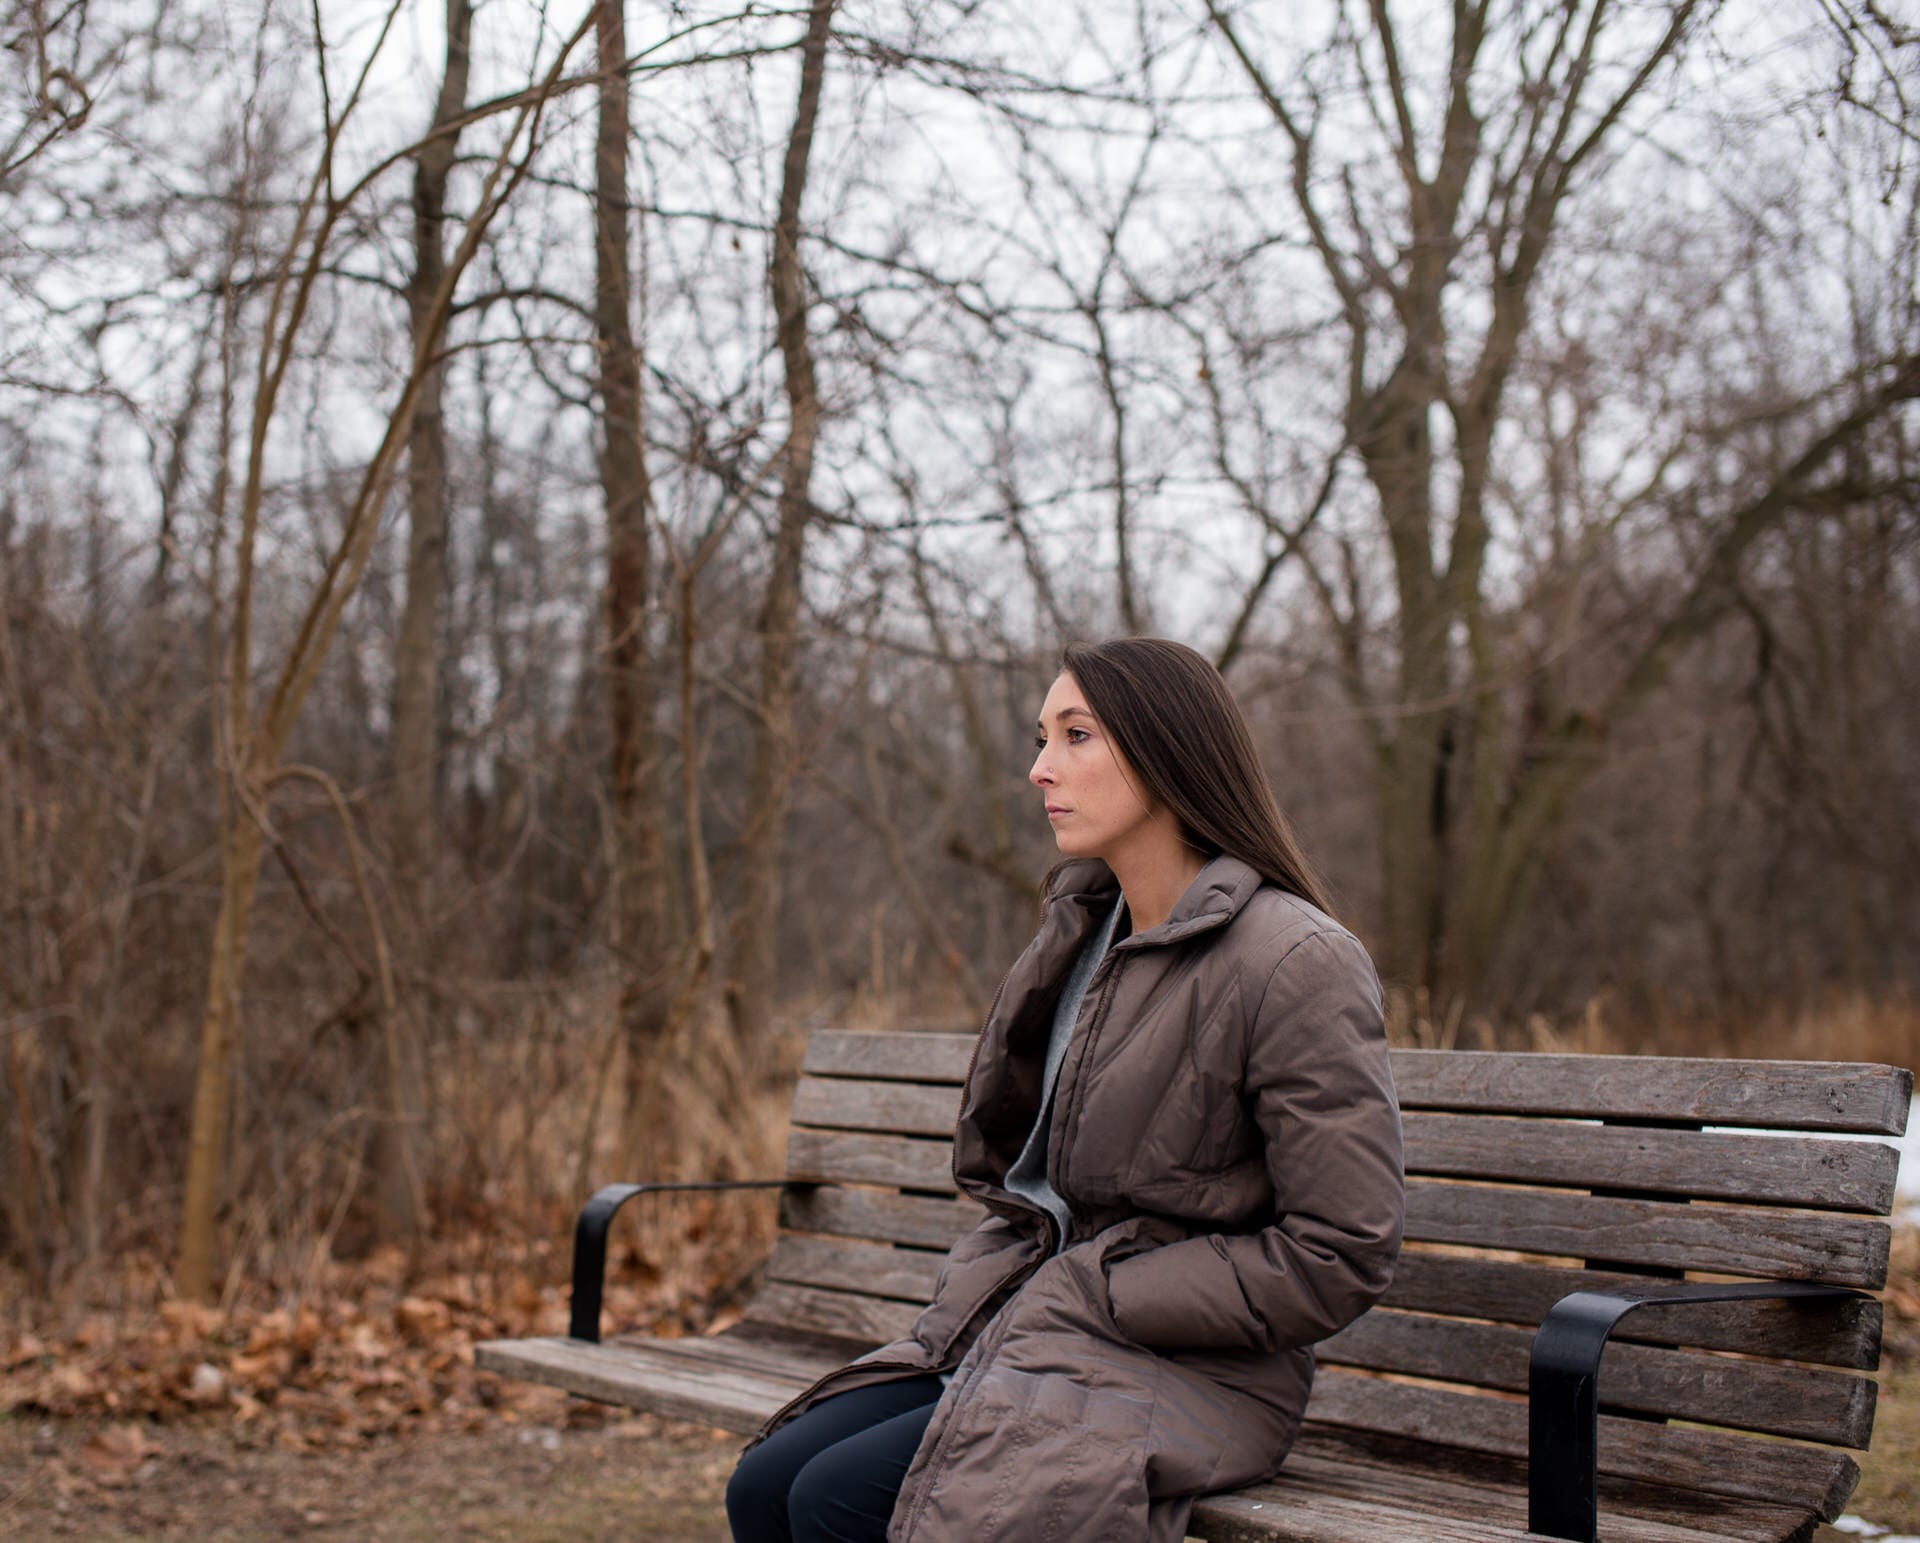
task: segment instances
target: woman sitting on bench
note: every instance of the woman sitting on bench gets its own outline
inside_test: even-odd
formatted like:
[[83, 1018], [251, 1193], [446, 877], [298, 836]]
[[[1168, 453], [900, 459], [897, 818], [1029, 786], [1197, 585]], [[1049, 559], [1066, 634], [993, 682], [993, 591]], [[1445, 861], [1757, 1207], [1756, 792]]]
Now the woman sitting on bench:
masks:
[[1139, 638], [1071, 646], [1043, 705], [1032, 771], [1063, 859], [1049, 875], [1041, 930], [1009, 972], [982, 1032], [955, 1135], [955, 1179], [989, 1214], [948, 1256], [933, 1298], [908, 1337], [833, 1372], [774, 1416], [746, 1452], [727, 1490], [728, 1512], [737, 1543], [882, 1540], [904, 1543], [1178, 1542], [1194, 1495], [1241, 1486], [1276, 1472], [1296, 1436], [1314, 1373], [1311, 1345], [1352, 1321], [1385, 1291], [1399, 1246], [1404, 1199], [1399, 1118], [1389, 1069], [1379, 985], [1366, 951], [1336, 920], [1274, 799], [1238, 705], [1212, 664], [1182, 644]]

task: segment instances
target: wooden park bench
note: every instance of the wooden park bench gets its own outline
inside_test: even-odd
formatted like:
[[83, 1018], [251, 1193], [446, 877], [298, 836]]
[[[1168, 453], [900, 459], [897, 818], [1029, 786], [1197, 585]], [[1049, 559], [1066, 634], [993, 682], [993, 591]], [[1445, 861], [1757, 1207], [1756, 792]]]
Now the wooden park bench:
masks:
[[[1616, 1540], [1803, 1539], [1840, 1513], [1859, 1476], [1845, 1449], [1868, 1447], [1875, 1405], [1882, 1307], [1864, 1292], [1885, 1284], [1898, 1152], [1887, 1144], [1829, 1139], [1834, 1133], [1900, 1134], [1908, 1117], [1912, 1073], [1875, 1065], [1402, 1050], [1392, 1060], [1406, 1122], [1407, 1244], [1385, 1301], [1318, 1349], [1320, 1368], [1301, 1437], [1275, 1481], [1199, 1500], [1189, 1529], [1202, 1539], [1389, 1540], [1483, 1543], [1534, 1533], [1588, 1539]], [[797, 1088], [780, 1207], [780, 1238], [740, 1322], [708, 1338], [599, 1337], [606, 1225], [624, 1199], [681, 1185], [610, 1186], [592, 1199], [576, 1233], [572, 1335], [480, 1345], [481, 1368], [744, 1434], [825, 1371], [908, 1331], [950, 1245], [981, 1213], [954, 1191], [949, 1151], [972, 1035], [818, 1032], [811, 1040]]]

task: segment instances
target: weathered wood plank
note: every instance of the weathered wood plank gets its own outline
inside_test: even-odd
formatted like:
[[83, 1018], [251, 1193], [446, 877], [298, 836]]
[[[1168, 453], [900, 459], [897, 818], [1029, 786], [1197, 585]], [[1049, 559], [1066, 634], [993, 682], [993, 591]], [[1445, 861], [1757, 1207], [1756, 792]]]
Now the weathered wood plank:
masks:
[[[1591, 1056], [1402, 1049], [1390, 1054], [1403, 1107], [1470, 1112], [1654, 1119], [1761, 1128], [1898, 1135], [1904, 1132], [1912, 1095], [1911, 1071], [1862, 1063], [1768, 1061], [1609, 1055]], [[871, 1033], [820, 1030], [810, 1041], [802, 1069], [814, 1075], [957, 1083], [964, 1079], [978, 1037], [971, 1033]]]
[[800, 1377], [806, 1384], [853, 1359], [860, 1351], [851, 1342], [753, 1324], [737, 1324], [717, 1335], [662, 1339], [640, 1334], [616, 1336], [604, 1342], [619, 1349], [637, 1349], [652, 1358], [703, 1368], [714, 1365], [784, 1383]]
[[[1523, 1460], [1333, 1426], [1315, 1425], [1302, 1431], [1282, 1471], [1339, 1474], [1333, 1482], [1365, 1494], [1386, 1493], [1407, 1504], [1465, 1515], [1522, 1530], [1526, 1521], [1528, 1464]], [[1603, 1537], [1608, 1534], [1608, 1518], [1627, 1518], [1723, 1535], [1749, 1543], [1759, 1539], [1783, 1539], [1814, 1526], [1811, 1512], [1603, 1475], [1599, 1487]]]
[[921, 1305], [929, 1301], [945, 1258], [944, 1253], [864, 1243], [845, 1243], [791, 1236], [781, 1239], [766, 1267], [767, 1279], [914, 1302]]
[[[1319, 1481], [1318, 1475], [1292, 1474], [1285, 1467], [1275, 1481], [1234, 1493], [1203, 1497], [1195, 1506], [1188, 1533], [1209, 1543], [1383, 1543], [1417, 1539], [1424, 1543], [1522, 1543], [1535, 1538], [1521, 1522], [1505, 1526], [1482, 1515], [1463, 1515], [1432, 1511], [1387, 1485], [1376, 1496], [1343, 1492]], [[1602, 1543], [1724, 1543], [1727, 1533], [1603, 1514], [1601, 1521]]]
[[[1839, 1303], [1792, 1301], [1701, 1304], [1630, 1315], [1614, 1333], [1615, 1340], [1695, 1347], [1868, 1370], [1877, 1368], [1884, 1310], [1876, 1300], [1862, 1297]], [[1537, 1326], [1553, 1303], [1573, 1290], [1629, 1290], [1645, 1286], [1645, 1277], [1410, 1248], [1402, 1250], [1384, 1306]]]
[[1648, 1264], [1710, 1273], [1810, 1280], [1875, 1289], [1884, 1286], [1891, 1232], [1887, 1223], [1843, 1215], [1779, 1211], [1730, 1206], [1700, 1205], [1426, 1181], [1408, 1183], [1406, 1236], [1410, 1239], [1629, 1264]]
[[911, 1329], [921, 1309], [914, 1304], [770, 1281], [755, 1294], [744, 1315], [747, 1321], [850, 1340], [868, 1349], [904, 1337]]
[[[1347, 1475], [1360, 1493], [1397, 1493], [1401, 1480], [1420, 1485], [1440, 1510], [1448, 1510], [1450, 1488], [1470, 1503], [1458, 1513], [1516, 1528], [1526, 1527], [1526, 1461], [1519, 1459], [1335, 1426], [1307, 1426], [1286, 1460], [1288, 1471], [1319, 1463], [1322, 1471]], [[1713, 1531], [1750, 1543], [1762, 1537], [1787, 1537], [1796, 1530], [1812, 1530], [1812, 1511], [1751, 1501], [1603, 1474], [1598, 1484], [1602, 1535], [1607, 1535], [1608, 1516], [1624, 1516], [1691, 1530]]]
[[792, 1189], [782, 1193], [781, 1226], [794, 1230], [947, 1249], [976, 1225], [986, 1213], [976, 1202], [966, 1198], [945, 1199], [871, 1191], [824, 1187], [816, 1189]]
[[[1319, 1538], [1354, 1515], [1364, 1528], [1370, 1509], [1385, 1506], [1402, 1518], [1354, 1535], [1371, 1543], [1389, 1539], [1455, 1535], [1449, 1531], [1429, 1532], [1429, 1518], [1444, 1529], [1473, 1525], [1492, 1537], [1514, 1541], [1528, 1537], [1525, 1480], [1434, 1472], [1406, 1459], [1392, 1469], [1295, 1449], [1275, 1479], [1228, 1496], [1210, 1496], [1197, 1503], [1190, 1533], [1210, 1540]], [[1726, 1538], [1783, 1540], [1808, 1522], [1805, 1513], [1731, 1502], [1717, 1496], [1707, 1507], [1665, 1504], [1669, 1491], [1612, 1483], [1602, 1500], [1600, 1533], [1607, 1543], [1722, 1543]]]
[[799, 1182], [868, 1184], [929, 1191], [955, 1192], [951, 1141], [796, 1129], [790, 1132], [787, 1154], [788, 1178]]
[[1869, 1142], [1676, 1131], [1506, 1117], [1476, 1117], [1414, 1111], [1403, 1116], [1408, 1173], [1590, 1188], [1620, 1188], [1722, 1200], [1773, 1203], [1887, 1214], [1892, 1208], [1900, 1153], [1891, 1146]]
[[[1602, 1416], [1599, 1455], [1600, 1472], [1765, 1503], [1801, 1507], [1832, 1521], [1859, 1480], [1858, 1465], [1838, 1449], [1775, 1441], [1757, 1448], [1755, 1438], [1653, 1424], [1629, 1418]], [[1347, 1426], [1521, 1458], [1527, 1451], [1527, 1412], [1524, 1400], [1402, 1383], [1328, 1366], [1319, 1372], [1307, 1412], [1309, 1422]]]
[[807, 1074], [958, 1084], [967, 1074], [977, 1040], [977, 1034], [827, 1031], [817, 1031], [810, 1039], [801, 1070]]
[[556, 1386], [581, 1396], [743, 1433], [752, 1432], [814, 1379], [807, 1377], [749, 1373], [726, 1365], [691, 1365], [682, 1357], [658, 1357], [649, 1346], [632, 1342], [596, 1345], [567, 1338], [487, 1342], [474, 1348], [479, 1369]]
[[[1610, 1345], [1602, 1360], [1599, 1393], [1602, 1404], [1691, 1421], [1864, 1448], [1872, 1431], [1877, 1386], [1870, 1380], [1848, 1374], [1733, 1359], [1724, 1356], [1626, 1343]], [[1393, 1311], [1373, 1311], [1315, 1348], [1323, 1362], [1525, 1392], [1533, 1330]]]
[[1636, 1118], [1777, 1129], [1899, 1135], [1904, 1131], [1912, 1098], [1912, 1073], [1902, 1068], [1856, 1063], [1804, 1062], [1600, 1055], [1545, 1055], [1474, 1051], [1398, 1050], [1391, 1057], [1402, 1108], [1600, 1118]]
[[[1188, 1534], [1211, 1543], [1380, 1543], [1384, 1540], [1419, 1539], [1424, 1543], [1521, 1543], [1529, 1534], [1482, 1522], [1418, 1511], [1375, 1499], [1316, 1493], [1311, 1485], [1284, 1481], [1236, 1493], [1208, 1496], [1195, 1503]], [[1696, 1535], [1680, 1533], [1656, 1540], [1635, 1535], [1633, 1543], [1692, 1543]]]
[[926, 1085], [897, 1081], [803, 1076], [797, 1084], [791, 1118], [794, 1125], [933, 1136], [951, 1139], [956, 1126], [962, 1093], [958, 1085]]

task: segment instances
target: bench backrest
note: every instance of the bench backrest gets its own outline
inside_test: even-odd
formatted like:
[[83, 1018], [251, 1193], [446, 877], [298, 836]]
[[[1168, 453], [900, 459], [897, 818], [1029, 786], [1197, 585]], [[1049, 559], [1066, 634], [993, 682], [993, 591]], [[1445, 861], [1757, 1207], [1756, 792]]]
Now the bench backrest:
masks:
[[[1553, 1302], [1573, 1289], [1645, 1285], [1649, 1275], [1806, 1279], [1876, 1290], [1886, 1278], [1897, 1152], [1883, 1143], [1831, 1139], [1834, 1133], [1899, 1135], [1912, 1097], [1911, 1072], [1864, 1064], [1397, 1050], [1392, 1061], [1406, 1126], [1407, 1244], [1385, 1302], [1318, 1349], [1321, 1368], [1307, 1417], [1319, 1427], [1457, 1446], [1464, 1459], [1526, 1453], [1524, 1393], [1532, 1332]], [[975, 1038], [959, 1034], [818, 1032], [811, 1041], [795, 1096], [779, 1241], [748, 1320], [873, 1345], [904, 1334], [933, 1289], [944, 1252], [981, 1214], [954, 1191], [949, 1143]], [[1602, 1368], [1602, 1470], [1722, 1496], [1823, 1510], [1851, 1488], [1858, 1470], [1839, 1448], [1867, 1446], [1874, 1408], [1881, 1327], [1880, 1305], [1867, 1301], [1836, 1307], [1775, 1302], [1673, 1309], [1628, 1318]]]

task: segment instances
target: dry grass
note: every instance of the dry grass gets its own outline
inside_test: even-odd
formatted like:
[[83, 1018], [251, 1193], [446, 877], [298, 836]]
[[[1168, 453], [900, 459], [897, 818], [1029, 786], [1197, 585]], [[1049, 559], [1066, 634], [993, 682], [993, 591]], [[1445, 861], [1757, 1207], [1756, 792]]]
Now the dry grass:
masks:
[[1905, 992], [1877, 995], [1838, 991], [1808, 1006], [1767, 1006], [1741, 1014], [1669, 1012], [1652, 1019], [1629, 1015], [1603, 997], [1591, 998], [1579, 1013], [1555, 1019], [1536, 1013], [1519, 1022], [1500, 1023], [1455, 1011], [1437, 1011], [1424, 992], [1388, 992], [1388, 1033], [1393, 1044], [1414, 1048], [1517, 1049], [1569, 1053], [1651, 1054], [1772, 1059], [1854, 1061], [1920, 1068], [1920, 1002]]

